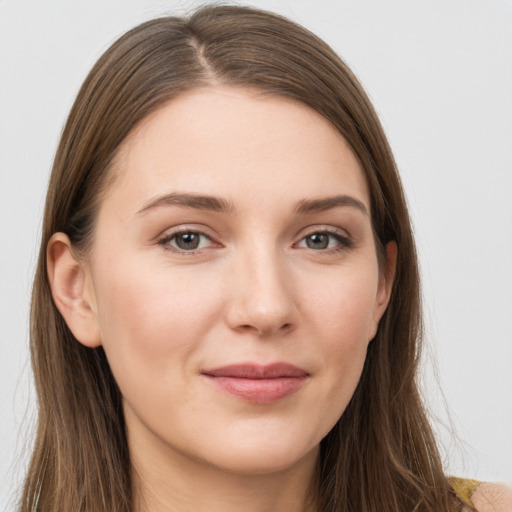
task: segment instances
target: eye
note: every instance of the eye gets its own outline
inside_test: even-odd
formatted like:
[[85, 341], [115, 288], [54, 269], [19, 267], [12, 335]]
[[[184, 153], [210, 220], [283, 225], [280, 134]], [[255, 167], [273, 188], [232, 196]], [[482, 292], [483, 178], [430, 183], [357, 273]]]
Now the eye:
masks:
[[324, 231], [318, 231], [320, 232], [315, 232], [308, 235], [301, 240], [297, 246], [320, 251], [331, 250], [342, 250], [352, 246], [352, 241], [348, 237], [336, 232]]
[[210, 247], [213, 245], [212, 239], [203, 233], [195, 231], [188, 230], [175, 233], [166, 237], [159, 241], [159, 244], [163, 245], [167, 250], [171, 250], [179, 252], [191, 252]]

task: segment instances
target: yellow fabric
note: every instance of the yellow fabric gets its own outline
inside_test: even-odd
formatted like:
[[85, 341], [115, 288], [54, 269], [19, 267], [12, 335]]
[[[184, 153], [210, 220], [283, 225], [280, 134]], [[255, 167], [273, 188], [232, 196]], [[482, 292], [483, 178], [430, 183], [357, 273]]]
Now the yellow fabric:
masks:
[[474, 506], [471, 500], [472, 495], [476, 489], [482, 482], [476, 480], [466, 479], [454, 477], [450, 477], [449, 481], [453, 488], [457, 496], [467, 505], [473, 509]]

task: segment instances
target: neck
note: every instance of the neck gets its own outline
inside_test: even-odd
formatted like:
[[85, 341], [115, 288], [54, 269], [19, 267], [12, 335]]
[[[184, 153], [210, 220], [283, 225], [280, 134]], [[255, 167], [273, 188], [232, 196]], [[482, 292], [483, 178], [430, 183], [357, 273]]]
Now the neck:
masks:
[[182, 454], [165, 450], [152, 450], [150, 446], [130, 446], [133, 474], [134, 512], [240, 512], [274, 512], [279, 509], [289, 512], [313, 512], [317, 510], [314, 504], [316, 464], [318, 456], [318, 449], [313, 450], [291, 467], [267, 474], [244, 474], [206, 465], [201, 461], [196, 461]]

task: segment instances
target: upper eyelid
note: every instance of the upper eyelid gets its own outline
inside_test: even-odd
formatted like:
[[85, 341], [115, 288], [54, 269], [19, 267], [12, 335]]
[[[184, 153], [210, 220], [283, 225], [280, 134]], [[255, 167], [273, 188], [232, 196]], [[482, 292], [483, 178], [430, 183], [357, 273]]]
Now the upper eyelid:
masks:
[[171, 240], [180, 235], [188, 233], [193, 233], [206, 238], [213, 243], [217, 243], [213, 237], [201, 231], [193, 230], [180, 230], [168, 234], [163, 236], [159, 238], [159, 241], [167, 241]]
[[330, 234], [337, 235], [347, 238], [352, 238], [352, 236], [348, 230], [344, 228], [339, 227], [330, 225], [323, 225], [313, 225], [302, 229], [297, 233], [296, 237], [300, 239], [311, 235], [317, 233], [326, 233]]
[[211, 231], [206, 227], [195, 227], [192, 225], [185, 224], [163, 230], [161, 234], [156, 237], [159, 240], [168, 239], [180, 234], [190, 232], [199, 234], [205, 236], [210, 239], [214, 239], [216, 237], [208, 232]]
[[[338, 226], [315, 224], [300, 229], [293, 238], [301, 240], [303, 238], [315, 233], [327, 233], [335, 235], [339, 235], [348, 238], [352, 238], [352, 236], [348, 230]], [[211, 240], [215, 241], [216, 236], [208, 232], [210, 231], [206, 226], [196, 227], [193, 225], [188, 225], [186, 224], [167, 229], [155, 238], [159, 241], [166, 239], [169, 239], [180, 234], [190, 232], [205, 236]]]
[[327, 235], [332, 237], [336, 239], [341, 243], [347, 245], [353, 245], [353, 240], [351, 236], [347, 234], [343, 234], [337, 231], [325, 230], [315, 230], [300, 237], [298, 241], [293, 245], [299, 244], [307, 238], [311, 236], [316, 234]]

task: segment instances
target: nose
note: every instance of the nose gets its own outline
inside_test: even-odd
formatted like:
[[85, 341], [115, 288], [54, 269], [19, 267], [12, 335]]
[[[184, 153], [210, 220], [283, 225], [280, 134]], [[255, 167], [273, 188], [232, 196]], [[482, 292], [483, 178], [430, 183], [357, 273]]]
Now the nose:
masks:
[[296, 305], [293, 280], [282, 257], [269, 251], [260, 251], [241, 258], [237, 261], [233, 270], [230, 286], [232, 292], [227, 314], [227, 320], [230, 327], [239, 332], [251, 332], [261, 337], [265, 337], [288, 333], [296, 327], [299, 315]]

